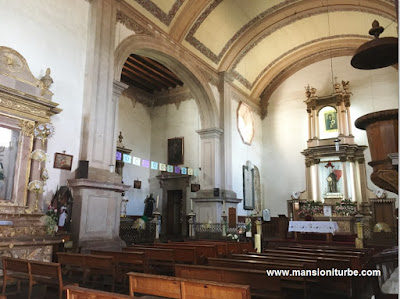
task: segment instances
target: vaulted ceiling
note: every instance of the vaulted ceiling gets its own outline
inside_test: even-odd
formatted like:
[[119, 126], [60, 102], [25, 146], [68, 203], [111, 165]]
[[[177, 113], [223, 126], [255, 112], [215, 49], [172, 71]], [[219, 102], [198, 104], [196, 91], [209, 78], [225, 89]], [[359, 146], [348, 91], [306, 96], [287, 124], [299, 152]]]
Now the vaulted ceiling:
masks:
[[309, 64], [326, 58], [347, 55], [353, 55], [359, 46], [372, 38], [367, 33], [375, 19], [386, 29], [381, 36], [397, 36], [397, 20], [394, 0], [244, 0], [123, 0], [127, 5], [146, 19], [148, 23], [175, 42], [180, 44], [217, 72], [225, 71], [231, 76], [234, 85], [256, 102], [268, 98], [281, 82], [295, 72]]

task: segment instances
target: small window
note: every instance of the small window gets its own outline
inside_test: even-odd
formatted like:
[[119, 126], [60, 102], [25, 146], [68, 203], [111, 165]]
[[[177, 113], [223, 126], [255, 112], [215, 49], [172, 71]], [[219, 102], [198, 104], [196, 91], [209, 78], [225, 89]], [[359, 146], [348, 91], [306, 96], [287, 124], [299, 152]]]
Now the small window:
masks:
[[250, 145], [254, 136], [254, 123], [252, 113], [250, 107], [242, 102], [240, 102], [237, 111], [237, 124], [238, 130], [242, 139], [245, 144]]

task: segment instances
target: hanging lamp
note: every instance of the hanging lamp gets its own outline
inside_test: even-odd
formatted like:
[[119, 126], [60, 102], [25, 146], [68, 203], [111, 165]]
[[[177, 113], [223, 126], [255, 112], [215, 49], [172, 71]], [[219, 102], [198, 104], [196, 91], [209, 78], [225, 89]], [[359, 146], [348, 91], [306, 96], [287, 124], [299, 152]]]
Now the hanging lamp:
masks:
[[367, 70], [372, 69], [376, 69], [386, 67], [398, 63], [398, 38], [392, 37], [387, 37], [379, 38], [379, 36], [384, 30], [383, 26], [379, 26], [379, 21], [374, 20], [372, 24], [372, 28], [369, 30], [369, 34], [375, 37], [374, 39], [363, 44], [357, 49], [356, 53], [351, 60], [351, 64], [354, 68]]

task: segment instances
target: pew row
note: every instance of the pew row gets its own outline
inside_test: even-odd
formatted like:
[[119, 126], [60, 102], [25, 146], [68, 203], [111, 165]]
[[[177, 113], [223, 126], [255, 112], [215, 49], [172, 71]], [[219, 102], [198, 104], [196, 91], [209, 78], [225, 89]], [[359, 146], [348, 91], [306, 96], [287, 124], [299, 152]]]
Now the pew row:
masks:
[[250, 292], [252, 297], [269, 298], [281, 298], [281, 286], [279, 277], [270, 277], [266, 276], [265, 271], [261, 270], [239, 269], [218, 267], [195, 265], [181, 265], [175, 264], [175, 273], [176, 277], [205, 280], [217, 282], [230, 283], [246, 285], [250, 286]]
[[187, 279], [179, 277], [172, 277], [155, 275], [131, 272], [132, 273], [128, 273], [130, 282], [130, 295], [134, 297], [136, 292], [137, 293], [172, 298], [195, 299], [204, 299], [213, 298], [218, 299], [222, 298], [237, 299], [250, 299], [250, 292], [248, 286], [234, 284], [213, 282], [193, 279]]
[[83, 286], [89, 283], [97, 283], [92, 278], [99, 274], [104, 277], [108, 276], [111, 277], [111, 290], [114, 291], [115, 287], [115, 283], [117, 278], [116, 271], [116, 264], [113, 256], [98, 255], [86, 254], [57, 252], [57, 260], [63, 267], [65, 274], [71, 277], [72, 273], [78, 273], [77, 277], [71, 279], [72, 282], [83, 282]]
[[11, 280], [17, 280], [18, 286], [18, 291], [20, 291], [20, 285], [21, 281], [27, 281], [29, 286], [28, 291], [28, 298], [30, 299], [32, 295], [32, 286], [39, 283], [42, 284], [52, 286], [57, 288], [59, 292], [59, 298], [62, 299], [63, 287], [63, 282], [61, 272], [61, 267], [59, 263], [44, 262], [21, 259], [5, 257], [3, 257], [3, 285], [2, 294], [5, 295], [7, 282]]
[[65, 287], [66, 293], [66, 298], [69, 299], [89, 299], [87, 298], [94, 299], [130, 299], [133, 297], [126, 295], [120, 294], [101, 291], [81, 287], [77, 286], [69, 285]]

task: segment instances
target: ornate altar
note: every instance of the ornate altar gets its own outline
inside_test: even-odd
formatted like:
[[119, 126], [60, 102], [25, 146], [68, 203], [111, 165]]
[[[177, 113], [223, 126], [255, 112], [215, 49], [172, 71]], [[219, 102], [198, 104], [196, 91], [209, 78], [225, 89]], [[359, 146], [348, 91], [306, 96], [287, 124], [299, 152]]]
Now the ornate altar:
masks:
[[[334, 207], [344, 202], [350, 202], [355, 205], [360, 213], [366, 215], [370, 214], [364, 157], [364, 150], [368, 147], [355, 144], [352, 129], [350, 115], [351, 98], [352, 94], [349, 89], [349, 82], [342, 81], [342, 85], [335, 82], [333, 94], [323, 96], [317, 96], [317, 90], [311, 86], [306, 86], [306, 100], [309, 128], [308, 133], [307, 148], [301, 153], [305, 156], [306, 172], [306, 190], [302, 192], [295, 192], [288, 204], [289, 217], [294, 220], [300, 220], [300, 209], [302, 202], [307, 201], [318, 202], [325, 205]], [[329, 217], [325, 217], [320, 214], [313, 220], [330, 220], [338, 222], [340, 232], [354, 233], [354, 217], [345, 215], [333, 215]]]
[[51, 116], [61, 112], [56, 103], [52, 102], [52, 92], [48, 90], [52, 82], [49, 68], [41, 79], [35, 78], [31, 73], [25, 59], [13, 49], [5, 47], [0, 47], [0, 238], [0, 255], [18, 257], [39, 260], [51, 260], [53, 245], [63, 242], [62, 237], [48, 236], [46, 226], [41, 219], [44, 214], [42, 210], [42, 196], [44, 183], [48, 177], [44, 162], [46, 158], [46, 140], [52, 133], [54, 129], [49, 121]]

